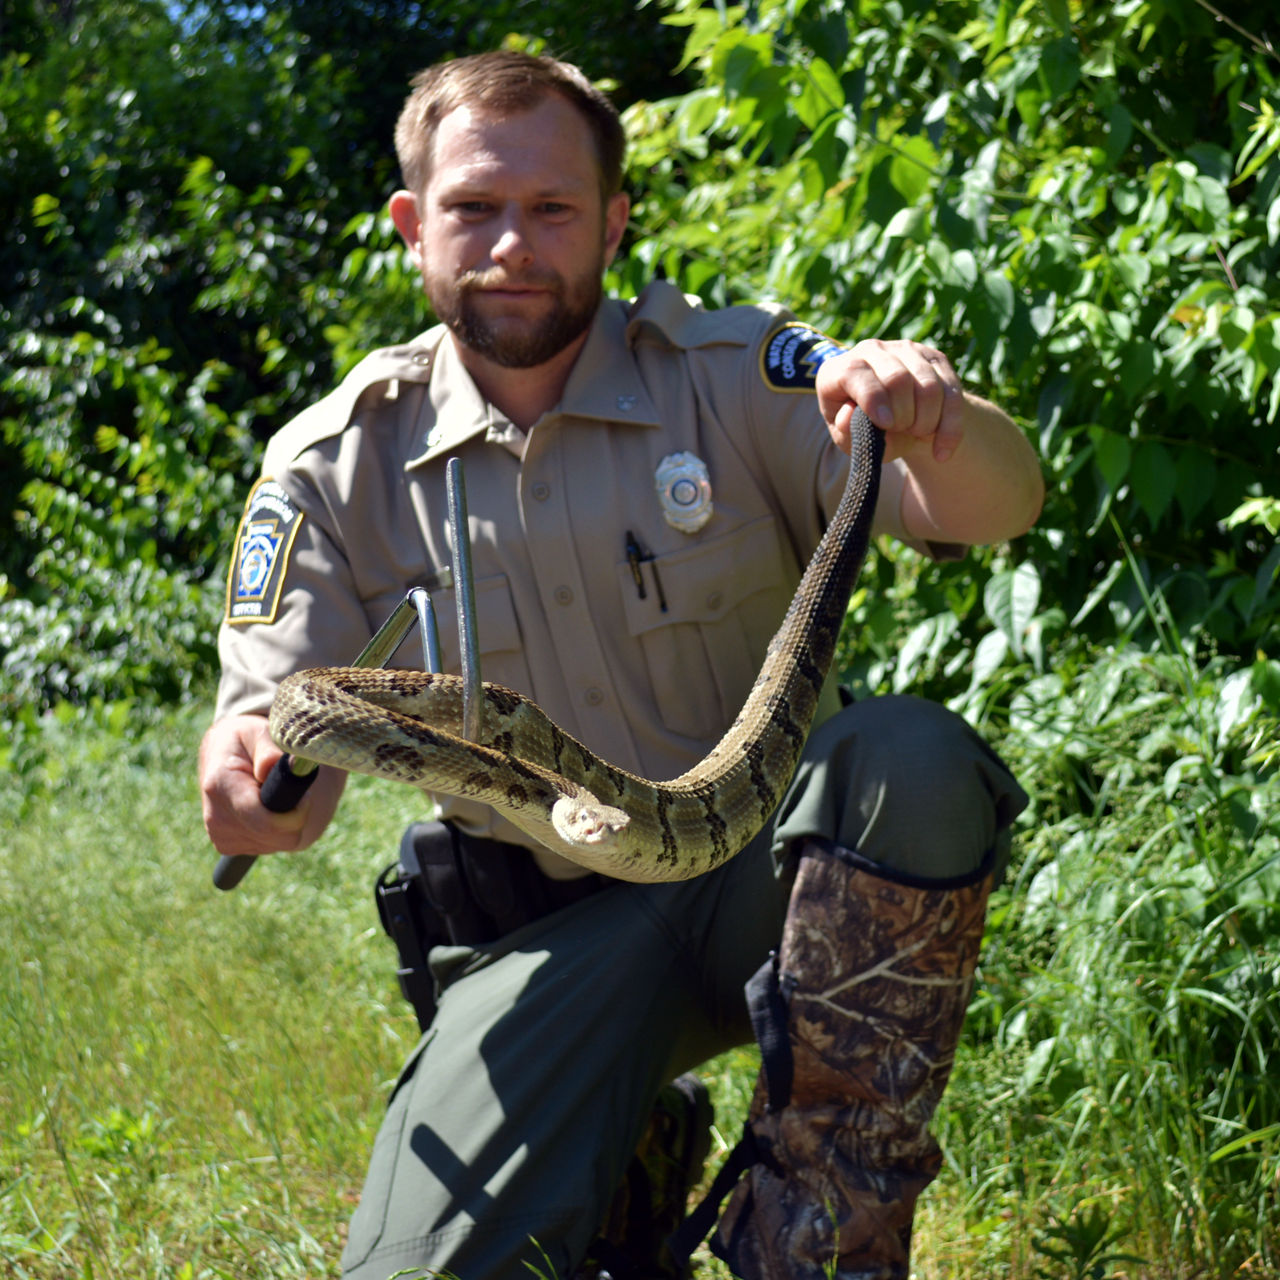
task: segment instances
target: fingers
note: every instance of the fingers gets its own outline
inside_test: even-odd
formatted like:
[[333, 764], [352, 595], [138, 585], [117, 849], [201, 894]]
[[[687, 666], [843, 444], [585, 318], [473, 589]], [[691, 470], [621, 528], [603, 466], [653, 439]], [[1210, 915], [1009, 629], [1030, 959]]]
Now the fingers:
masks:
[[207, 732], [200, 748], [199, 775], [204, 823], [211, 842], [221, 855], [249, 854], [255, 856], [303, 847], [307, 813], [305, 805], [289, 813], [273, 814], [261, 806], [260, 784], [282, 752], [270, 741], [265, 716], [239, 716], [217, 721]]
[[820, 368], [817, 387], [820, 406], [841, 449], [848, 450], [848, 424], [854, 404], [862, 407], [870, 419], [890, 437], [891, 446], [897, 436], [901, 445], [911, 439], [930, 442], [934, 459], [942, 463], [954, 453], [962, 437], [964, 404], [963, 385], [947, 357], [933, 347], [908, 341], [867, 340], [858, 344], [845, 355], [829, 360]]

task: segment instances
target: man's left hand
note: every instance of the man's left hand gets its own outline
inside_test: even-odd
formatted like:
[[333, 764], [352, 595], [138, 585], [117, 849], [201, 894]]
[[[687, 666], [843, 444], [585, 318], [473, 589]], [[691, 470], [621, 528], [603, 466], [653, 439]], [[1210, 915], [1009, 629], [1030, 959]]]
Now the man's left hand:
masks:
[[838, 447], [847, 454], [850, 449], [849, 423], [856, 405], [886, 434], [886, 461], [908, 454], [928, 444], [934, 462], [943, 463], [955, 453], [963, 434], [965, 401], [962, 383], [947, 357], [934, 348], [912, 341], [871, 339], [859, 343], [849, 351], [824, 362], [818, 372], [816, 387], [819, 405]]

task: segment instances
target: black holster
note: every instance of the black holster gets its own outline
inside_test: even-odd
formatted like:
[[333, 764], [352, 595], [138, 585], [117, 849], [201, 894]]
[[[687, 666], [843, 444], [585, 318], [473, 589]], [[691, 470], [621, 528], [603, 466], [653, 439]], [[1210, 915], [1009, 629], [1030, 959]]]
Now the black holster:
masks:
[[402, 838], [398, 861], [385, 868], [375, 884], [375, 898], [383, 928], [396, 944], [399, 956], [397, 975], [403, 995], [414, 1007], [421, 1029], [425, 1031], [434, 1016], [437, 992], [427, 963], [432, 946], [451, 944], [476, 947], [492, 943], [521, 927], [596, 892], [610, 882], [596, 874], [569, 880], [552, 880], [539, 869], [531, 853], [521, 846], [468, 835], [446, 822], [412, 823]]

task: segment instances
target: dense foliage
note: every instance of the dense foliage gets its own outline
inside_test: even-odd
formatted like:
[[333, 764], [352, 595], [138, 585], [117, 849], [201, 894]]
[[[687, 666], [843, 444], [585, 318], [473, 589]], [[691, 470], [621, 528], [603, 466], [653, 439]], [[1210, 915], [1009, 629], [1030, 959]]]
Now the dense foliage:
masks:
[[1034, 794], [1017, 862], [994, 907], [971, 1039], [943, 1126], [950, 1173], [962, 1190], [942, 1238], [968, 1240], [970, 1274], [1105, 1275], [1137, 1248], [1151, 1276], [1271, 1274], [1280, 1263], [1280, 1085], [1271, 1058], [1280, 1030], [1275, 937], [1280, 930], [1280, 654], [1280, 26], [1270, 4], [1203, 0], [860, 0], [759, 0], [745, 7], [676, 0], [668, 12], [605, 0], [583, 15], [571, 0], [238, 4], [0, 0], [0, 124], [6, 176], [0, 202], [10, 233], [0, 244], [0, 766], [21, 784], [0, 793], [0, 822], [16, 822], [62, 775], [66, 723], [95, 717], [109, 739], [157, 708], [207, 691], [229, 539], [263, 439], [372, 345], [403, 336], [428, 317], [380, 205], [397, 181], [387, 144], [405, 73], [437, 56], [518, 38], [564, 51], [618, 84], [633, 144], [634, 221], [611, 284], [628, 293], [659, 273], [715, 304], [769, 295], [841, 339], [905, 335], [930, 340], [1028, 429], [1045, 462], [1045, 516], [1027, 538], [941, 566], [901, 552], [873, 559], [853, 604], [842, 663], [855, 683], [945, 699], [992, 735]]
[[0, 206], [9, 233], [0, 244], [0, 648], [4, 650], [0, 713], [7, 717], [65, 699], [126, 698], [168, 702], [209, 677], [225, 553], [259, 443], [371, 345], [401, 337], [425, 319], [418, 294], [375, 213], [399, 183], [390, 137], [411, 73], [446, 53], [482, 49], [510, 30], [551, 47], [593, 52], [624, 98], [670, 91], [681, 39], [650, 14], [637, 31], [628, 0], [606, 0], [584, 18], [569, 0], [427, 6], [395, 0], [239, 7], [196, 3], [0, 0], [0, 36], [18, 39], [0, 55], [0, 111], [5, 171]]
[[[697, 87], [670, 97], [675, 50], [650, 10], [643, 38], [602, 35], [607, 5], [583, 28], [564, 7], [538, 6], [536, 34], [621, 77], [634, 145], [635, 228], [614, 283], [630, 290], [657, 271], [716, 302], [770, 294], [843, 339], [890, 333], [928, 337], [1030, 427], [1052, 486], [1046, 515], [1032, 536], [986, 565], [922, 571], [908, 560], [882, 564], [862, 623], [875, 651], [869, 681], [975, 683], [1009, 657], [1045, 663], [1054, 643], [1149, 634], [1142, 594], [1156, 587], [1184, 635], [1243, 658], [1274, 648], [1278, 608], [1280, 348], [1280, 120], [1266, 6], [1236, 6], [1229, 19], [1204, 0], [1108, 5], [866, 2], [854, 16], [820, 0], [720, 10], [684, 0], [665, 29], [688, 40], [680, 73]], [[24, 39], [0, 64], [7, 180], [0, 198], [12, 233], [0, 248], [0, 616], [9, 712], [66, 698], [179, 695], [212, 667], [209, 636], [228, 533], [258, 442], [365, 350], [423, 322], [418, 291], [377, 208], [397, 181], [387, 142], [399, 95], [372, 66], [402, 71], [447, 49], [475, 48], [535, 19], [521, 3], [478, 17], [467, 5], [171, 6], [151, 0], [54, 6], [7, 2], [7, 27]]]
[[[766, 290], [841, 338], [904, 335], [928, 340], [950, 354], [966, 377], [1026, 422], [1040, 448], [1051, 487], [1045, 518], [999, 565], [1022, 567], [1013, 591], [1051, 604], [1036, 628], [1037, 649], [1068, 633], [1104, 641], [1143, 625], [1142, 588], [1157, 585], [1182, 630], [1243, 656], [1276, 642], [1280, 449], [1280, 90], [1280, 55], [1263, 39], [1275, 23], [1266, 5], [1235, 5], [1232, 23], [1198, 0], [1108, 5], [971, 2], [941, 6], [890, 0], [860, 4], [855, 22], [836, 4], [764, 3], [728, 22], [690, 1], [679, 9], [702, 85], [690, 95], [632, 109], [641, 230], [625, 272], [631, 283], [658, 268], [717, 302]], [[968, 564], [917, 582], [913, 614], [929, 626], [924, 648], [943, 666], [984, 628], [980, 580]], [[900, 615], [871, 619], [887, 666], [916, 660], [915, 644], [901, 654]]]

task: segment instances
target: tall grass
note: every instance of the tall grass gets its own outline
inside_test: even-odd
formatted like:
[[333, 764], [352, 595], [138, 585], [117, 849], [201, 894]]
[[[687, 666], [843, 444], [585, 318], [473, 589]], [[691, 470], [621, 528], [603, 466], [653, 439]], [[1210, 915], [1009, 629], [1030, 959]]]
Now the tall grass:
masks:
[[236, 894], [221, 895], [210, 887], [211, 852], [203, 837], [192, 774], [197, 725], [185, 716], [134, 748], [104, 734], [57, 734], [60, 786], [31, 805], [6, 804], [0, 885], [0, 1275], [16, 1277], [313, 1277], [331, 1274], [377, 1122], [378, 1092], [387, 1088], [417, 1029], [394, 988], [394, 965], [375, 921], [368, 883], [393, 846], [415, 797], [384, 792], [367, 804], [360, 789], [323, 850], [259, 867]]
[[[1152, 657], [1129, 650], [1031, 681], [1014, 695], [1002, 749], [1035, 796], [1011, 880], [994, 898], [979, 990], [970, 1011], [969, 1032], [939, 1127], [949, 1162], [939, 1195], [973, 1274], [1095, 1275], [1182, 1276], [1276, 1275], [1280, 1268], [1280, 1061], [1280, 953], [1280, 783], [1276, 776], [1275, 663], [1235, 672], [1198, 668], [1178, 650]], [[1105, 1265], [1108, 1251], [1145, 1259]]]
[[[132, 745], [106, 725], [44, 727], [37, 770], [7, 775], [0, 798], [0, 1277], [151, 1279], [333, 1277], [386, 1090], [417, 1033], [371, 904], [370, 883], [419, 805], [412, 791], [354, 778], [334, 831], [311, 853], [269, 861], [232, 895], [214, 892], [192, 775], [199, 716], [179, 714]], [[1259, 1277], [1280, 1273], [1280, 1091], [1276, 936], [1280, 934], [1280, 784], [1276, 778], [1275, 663], [1233, 673], [1125, 650], [1010, 687], [998, 744], [1035, 797], [1008, 881], [996, 894], [966, 1040], [937, 1125], [947, 1164], [922, 1205], [914, 1254], [920, 1277]], [[708, 1065], [722, 1152], [738, 1137], [756, 1058], [746, 1050]]]

